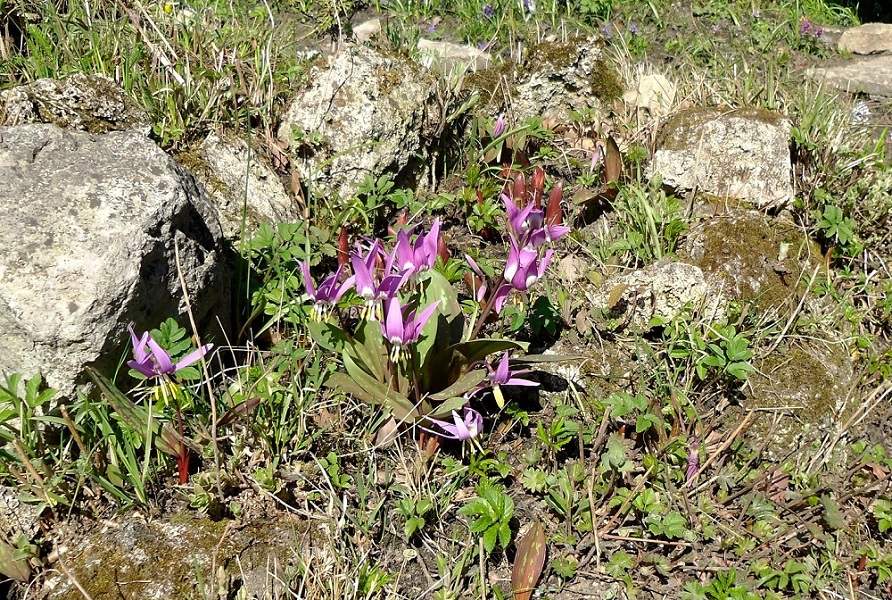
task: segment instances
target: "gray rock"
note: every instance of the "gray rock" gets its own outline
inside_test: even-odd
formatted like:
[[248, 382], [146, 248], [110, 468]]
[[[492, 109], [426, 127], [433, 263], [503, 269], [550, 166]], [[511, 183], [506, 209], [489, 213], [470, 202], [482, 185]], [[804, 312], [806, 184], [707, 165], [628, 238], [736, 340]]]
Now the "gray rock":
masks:
[[857, 59], [835, 66], [810, 69], [806, 72], [812, 79], [848, 93], [862, 93], [877, 97], [892, 98], [892, 54]]
[[34, 540], [39, 530], [39, 522], [40, 514], [36, 504], [23, 502], [19, 498], [20, 490], [6, 486], [0, 486], [0, 540], [5, 539], [14, 544], [17, 539], [23, 538], [30, 541]]
[[297, 222], [302, 219], [298, 207], [286, 191], [278, 176], [248, 145], [244, 140], [231, 138], [224, 139], [212, 134], [198, 148], [198, 162], [189, 161], [187, 167], [203, 184], [210, 194], [217, 208], [224, 235], [228, 240], [235, 242], [240, 240], [243, 209], [245, 213], [246, 234], [250, 236], [261, 223]]
[[0, 118], [0, 125], [12, 125], [32, 123], [50, 123], [66, 129], [84, 130], [93, 133], [104, 133], [109, 131], [132, 130], [148, 134], [151, 124], [147, 114], [110, 78], [100, 75], [76, 74], [60, 80], [41, 79], [31, 83], [0, 92], [0, 107], [5, 107], [5, 118]]
[[592, 319], [596, 324], [602, 320], [608, 329], [616, 331], [645, 331], [650, 329], [654, 320], [669, 321], [679, 315], [686, 305], [691, 304], [703, 314], [718, 318], [722, 305], [721, 296], [710, 289], [702, 271], [697, 267], [686, 263], [663, 260], [646, 267], [608, 280], [598, 288], [586, 294], [592, 309], [600, 311], [605, 319]]
[[696, 188], [700, 191], [721, 198], [735, 198], [749, 202], [759, 207], [784, 204], [793, 197], [791, 157], [789, 149], [790, 139], [790, 121], [780, 114], [754, 109], [731, 110], [715, 108], [695, 108], [677, 113], [661, 128], [650, 170], [651, 176], [659, 175], [665, 185], [687, 189]]
[[294, 97], [278, 131], [278, 138], [291, 142], [293, 166], [316, 195], [351, 197], [367, 174], [376, 178], [387, 171], [399, 179], [415, 179], [423, 165], [426, 106], [434, 104], [436, 87], [433, 77], [416, 63], [396, 57], [388, 56], [366, 47], [353, 45], [330, 59], [327, 65], [314, 67], [309, 76], [309, 84]]
[[[827, 332], [818, 337], [794, 336], [786, 339], [775, 351], [753, 359], [753, 365], [757, 371], [748, 377], [748, 384], [743, 388], [747, 398], [745, 405], [749, 408], [783, 408], [797, 417], [779, 419], [772, 437], [768, 452], [776, 458], [810, 443], [816, 438], [823, 440], [832, 439], [842, 426], [853, 405], [861, 400], [858, 394], [851, 394], [856, 378], [855, 368], [845, 338], [837, 332]], [[770, 419], [779, 413], [766, 412], [769, 418], [764, 418], [753, 430], [757, 437], [766, 435], [770, 429]]]
[[506, 100], [509, 114], [517, 124], [530, 117], [550, 118], [561, 122], [570, 120], [572, 113], [591, 108], [598, 110], [621, 96], [624, 86], [620, 78], [604, 58], [602, 44], [599, 40], [573, 39], [566, 42], [543, 43], [532, 47], [522, 66], [515, 73], [517, 81], [511, 94]]
[[200, 324], [219, 316], [225, 325], [230, 301], [229, 271], [221, 251], [222, 234], [212, 207], [193, 179], [151, 141], [135, 132], [113, 132], [100, 135], [62, 130], [52, 125], [35, 124], [0, 128], [0, 241], [4, 248], [0, 260], [0, 372], [43, 373], [48, 384], [70, 399], [86, 365], [94, 363], [99, 370], [113, 369], [128, 341], [125, 326], [134, 321], [137, 330], [152, 328], [168, 317], [182, 317], [186, 311], [174, 256], [174, 243], [179, 246], [180, 262], [196, 319]]
[[870, 23], [848, 29], [840, 36], [838, 47], [840, 51], [864, 55], [892, 52], [892, 24], [880, 23]]

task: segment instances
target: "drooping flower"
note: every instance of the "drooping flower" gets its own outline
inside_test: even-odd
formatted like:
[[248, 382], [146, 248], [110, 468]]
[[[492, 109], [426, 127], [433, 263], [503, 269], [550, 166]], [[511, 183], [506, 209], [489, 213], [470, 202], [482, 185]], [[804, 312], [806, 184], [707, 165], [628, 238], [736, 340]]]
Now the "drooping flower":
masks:
[[473, 277], [468, 274], [470, 278], [470, 282], [466, 281], [474, 296], [478, 302], [482, 302], [485, 298], [488, 285], [488, 278], [482, 270], [472, 258], [466, 254], [465, 258], [476, 277]]
[[396, 293], [406, 278], [406, 273], [393, 274], [393, 273], [386, 274], [378, 281], [375, 275], [375, 266], [380, 253], [380, 242], [375, 240], [365, 256], [353, 251], [350, 256], [355, 278], [354, 282], [356, 291], [365, 301], [366, 318], [373, 320], [377, 318], [378, 309], [377, 301], [394, 297]]
[[423, 271], [430, 270], [436, 263], [439, 251], [439, 242], [440, 220], [436, 219], [428, 233], [416, 236], [415, 243], [411, 242], [409, 237], [413, 228], [399, 230], [397, 237], [397, 241], [392, 253], [388, 258], [386, 270], [393, 267], [403, 275], [409, 277]]
[[486, 384], [473, 392], [472, 395], [487, 388], [491, 387], [496, 401], [499, 408], [504, 408], [504, 397], [501, 390], [501, 386], [521, 386], [534, 387], [540, 385], [537, 383], [518, 376], [531, 372], [527, 370], [511, 370], [509, 362], [509, 354], [507, 350], [494, 370], [489, 364], [486, 365], [489, 373], [486, 379]]
[[492, 138], [497, 138], [503, 134], [505, 130], [505, 119], [503, 114], [500, 114], [495, 123], [493, 127], [492, 134]]
[[391, 361], [395, 363], [399, 360], [407, 346], [417, 341], [423, 328], [438, 307], [439, 301], [433, 303], [417, 315], [414, 310], [404, 317], [404, 308], [394, 295], [387, 300], [385, 319], [381, 324], [382, 334], [391, 345]]
[[346, 291], [352, 287], [356, 276], [351, 276], [339, 283], [342, 267], [338, 268], [336, 272], [322, 281], [317, 289], [314, 285], [310, 273], [309, 266], [306, 261], [300, 261], [300, 266], [308, 296], [314, 301], [314, 318], [323, 319], [333, 305], [337, 303]]
[[506, 282], [519, 291], [525, 291], [539, 280], [545, 273], [554, 251], [550, 248], [539, 261], [539, 253], [530, 246], [520, 247], [513, 237], [509, 237], [510, 246], [509, 255], [503, 276]]
[[691, 482], [698, 472], [699, 466], [699, 451], [694, 447], [689, 454], [685, 477], [687, 483]]
[[128, 328], [130, 333], [134, 352], [134, 360], [128, 361], [128, 366], [148, 378], [169, 376], [194, 363], [213, 348], [213, 344], [206, 344], [187, 355], [175, 364], [168, 353], [150, 336], [149, 332], [144, 332], [142, 336], [138, 338], [130, 324]]
[[453, 423], [428, 417], [427, 420], [436, 425], [441, 430], [439, 431], [420, 426], [419, 427], [425, 431], [444, 438], [457, 440], [462, 442], [476, 438], [482, 430], [483, 422], [483, 417], [479, 412], [466, 406], [463, 410], [464, 412], [464, 417], [460, 416], [457, 411], [452, 411]]

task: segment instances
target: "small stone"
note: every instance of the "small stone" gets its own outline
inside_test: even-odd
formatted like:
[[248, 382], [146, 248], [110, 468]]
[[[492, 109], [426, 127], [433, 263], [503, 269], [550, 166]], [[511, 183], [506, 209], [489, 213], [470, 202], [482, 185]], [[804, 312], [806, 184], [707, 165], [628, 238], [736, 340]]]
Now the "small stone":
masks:
[[892, 98], [892, 54], [861, 58], [838, 66], [810, 69], [805, 73], [814, 80], [852, 94], [862, 93], [873, 97]]

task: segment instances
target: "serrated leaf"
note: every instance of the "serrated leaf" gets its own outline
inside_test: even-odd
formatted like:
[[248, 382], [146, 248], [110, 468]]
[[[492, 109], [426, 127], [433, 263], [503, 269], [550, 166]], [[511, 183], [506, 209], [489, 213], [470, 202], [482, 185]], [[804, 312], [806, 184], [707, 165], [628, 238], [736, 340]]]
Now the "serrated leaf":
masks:
[[833, 498], [828, 495], [824, 495], [819, 499], [824, 509], [823, 519], [832, 530], [841, 530], [846, 528], [847, 524], [844, 516], [838, 504]]
[[543, 569], [546, 557], [546, 547], [544, 531], [540, 521], [535, 521], [529, 531], [517, 545], [517, 550], [512, 571], [511, 583], [514, 600], [527, 600], [531, 597]]

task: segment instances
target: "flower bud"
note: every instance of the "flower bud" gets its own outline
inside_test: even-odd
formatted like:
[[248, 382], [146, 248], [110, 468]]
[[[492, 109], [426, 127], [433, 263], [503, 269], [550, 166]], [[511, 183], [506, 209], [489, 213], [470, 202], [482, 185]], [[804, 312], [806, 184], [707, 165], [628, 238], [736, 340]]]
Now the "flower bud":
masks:
[[541, 203], [544, 190], [545, 174], [544, 170], [540, 167], [536, 167], [533, 172], [531, 180], [531, 198], [534, 205], [537, 209], [541, 209]]
[[550, 192], [548, 202], [546, 209], [545, 224], [551, 226], [562, 224], [562, 219], [561, 202], [563, 193], [562, 192], [562, 185], [559, 181]]

